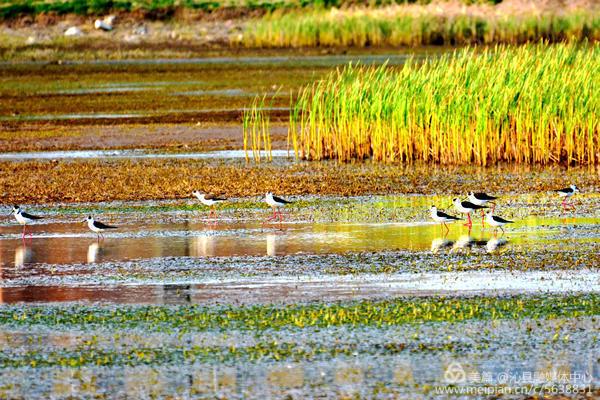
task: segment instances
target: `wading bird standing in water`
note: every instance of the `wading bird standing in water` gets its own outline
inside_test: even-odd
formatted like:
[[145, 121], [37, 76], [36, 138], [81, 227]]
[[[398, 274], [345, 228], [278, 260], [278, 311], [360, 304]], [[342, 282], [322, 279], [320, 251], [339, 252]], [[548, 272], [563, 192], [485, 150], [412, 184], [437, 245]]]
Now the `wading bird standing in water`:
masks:
[[492, 211], [488, 211], [486, 214], [486, 219], [488, 224], [493, 227], [494, 227], [496, 231], [499, 227], [503, 234], [505, 233], [503, 227], [504, 225], [514, 223], [514, 221], [510, 221], [505, 219], [498, 216], [494, 216]]
[[557, 192], [559, 196], [564, 198], [562, 202], [563, 212], [567, 210], [567, 204], [571, 210], [575, 210], [575, 208], [573, 204], [568, 202], [568, 199], [574, 195], [575, 194], [580, 192], [576, 185], [570, 185], [569, 187], [557, 190], [556, 192]]
[[88, 225], [89, 229], [94, 232], [98, 234], [98, 240], [100, 240], [100, 238], [104, 239], [104, 236], [102, 234], [104, 231], [112, 229], [117, 229], [117, 227], [115, 226], [108, 225], [98, 221], [95, 221], [93, 217], [92, 216], [88, 216], [86, 220]]
[[[491, 196], [484, 193], [478, 193], [470, 192], [468, 195], [468, 201], [476, 205], [481, 206], [485, 206], [489, 202], [492, 206], [490, 211], [494, 212], [496, 204], [492, 201], [497, 199], [497, 197]], [[482, 225], [485, 226], [485, 214], [483, 210], [481, 210], [482, 221]]]
[[449, 228], [446, 224], [447, 222], [451, 222], [459, 220], [461, 220], [461, 218], [456, 217], [437, 210], [437, 208], [434, 204], [430, 208], [431, 218], [435, 221], [441, 223], [441, 226], [445, 227], [447, 232], [449, 232]]
[[26, 226], [27, 224], [43, 218], [43, 217], [33, 215], [25, 212], [17, 205], [14, 205], [11, 213], [15, 218], [19, 224], [23, 225], [22, 239], [24, 239], [26, 234]]
[[209, 217], [210, 219], [211, 217], [216, 218], [215, 206], [220, 203], [224, 202], [228, 199], [224, 198], [221, 198], [211, 194], [200, 193], [200, 192], [196, 190], [192, 192], [195, 197], [199, 199], [201, 203], [210, 208]]
[[453, 203], [457, 211], [462, 213], [467, 214], [467, 222], [464, 226], [472, 227], [472, 222], [470, 214], [475, 210], [479, 210], [484, 209], [489, 207], [485, 206], [482, 206], [474, 204], [468, 201], [462, 201], [458, 198], [453, 199]]
[[276, 220], [278, 216], [280, 224], [284, 220], [281, 212], [281, 208], [287, 205], [292, 203], [292, 202], [273, 195], [271, 192], [267, 192], [265, 196], [265, 201], [273, 210], [273, 215], [267, 219], [264, 223], [269, 221]]

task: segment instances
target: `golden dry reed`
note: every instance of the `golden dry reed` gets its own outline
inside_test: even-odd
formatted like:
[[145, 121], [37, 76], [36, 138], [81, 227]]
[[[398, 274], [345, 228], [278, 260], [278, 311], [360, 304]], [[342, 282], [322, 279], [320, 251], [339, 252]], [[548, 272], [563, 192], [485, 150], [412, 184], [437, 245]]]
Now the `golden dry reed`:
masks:
[[321, 10], [284, 13], [276, 12], [248, 25], [240, 40], [246, 47], [290, 47], [345, 46], [357, 47], [376, 46], [460, 45], [487, 44], [519, 44], [544, 40], [552, 42], [573, 41], [600, 41], [600, 12], [596, 8], [588, 10], [567, 10], [560, 12], [534, 13], [530, 11], [501, 13], [490, 7], [480, 10], [445, 10], [440, 4], [434, 7], [398, 6], [379, 8], [365, 8]]
[[243, 128], [243, 144], [246, 161], [250, 162], [250, 150], [252, 154], [252, 158], [255, 162], [260, 163], [264, 155], [267, 161], [272, 161], [272, 149], [270, 131], [270, 118], [267, 110], [265, 109], [266, 95], [262, 97], [255, 97], [250, 108], [244, 111], [242, 116]]
[[394, 162], [411, 162], [417, 160], [440, 163], [488, 165], [500, 161], [528, 164], [536, 163], [597, 164], [600, 160], [600, 46], [565, 44], [555, 45], [537, 44], [515, 47], [502, 45], [489, 49], [465, 49], [420, 63], [412, 59], [399, 69], [386, 66], [363, 68], [351, 65], [301, 90], [291, 110], [290, 129], [296, 152], [301, 158], [313, 160], [336, 159], [343, 161], [370, 158], [377, 161]]

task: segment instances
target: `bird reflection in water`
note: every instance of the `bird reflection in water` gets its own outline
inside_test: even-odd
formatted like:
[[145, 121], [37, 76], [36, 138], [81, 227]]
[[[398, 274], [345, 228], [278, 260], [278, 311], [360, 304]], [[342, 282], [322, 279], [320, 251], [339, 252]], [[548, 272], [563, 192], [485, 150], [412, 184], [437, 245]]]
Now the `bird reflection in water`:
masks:
[[26, 265], [32, 263], [33, 259], [33, 253], [32, 249], [24, 244], [22, 244], [15, 249], [15, 259], [14, 261], [15, 267], [21, 267]]
[[441, 252], [445, 249], [450, 248], [450, 253], [455, 252], [459, 252], [463, 250], [470, 250], [474, 248], [484, 248], [487, 253], [492, 253], [502, 248], [508, 244], [508, 240], [504, 238], [493, 237], [488, 240], [477, 240], [467, 234], [461, 236], [455, 241], [450, 240], [445, 237], [439, 237], [432, 240], [431, 247], [431, 251], [433, 254], [437, 254]]
[[195, 257], [211, 257], [216, 255], [215, 246], [215, 235], [201, 235], [199, 236], [193, 237], [192, 242], [191, 255]]
[[470, 249], [472, 245], [473, 246], [475, 242], [474, 239], [470, 236], [470, 232], [469, 230], [469, 234], [465, 234], [460, 236], [456, 241], [453, 246], [451, 250], [451, 252], [456, 252], [460, 251], [464, 249]]
[[488, 253], [492, 253], [508, 244], [508, 240], [501, 237], [500, 238], [494, 237], [493, 237], [487, 241], [486, 245], [486, 249]]
[[432, 253], [436, 254], [442, 250], [446, 248], [452, 247], [454, 243], [453, 241], [449, 240], [445, 237], [440, 237], [433, 239], [433, 240], [431, 244], [431, 249]]
[[88, 246], [87, 257], [87, 263], [97, 263], [102, 249], [99, 242], [93, 242]]
[[278, 236], [274, 234], [267, 234], [266, 237], [266, 251], [268, 256], [275, 256], [277, 251], [277, 244]]

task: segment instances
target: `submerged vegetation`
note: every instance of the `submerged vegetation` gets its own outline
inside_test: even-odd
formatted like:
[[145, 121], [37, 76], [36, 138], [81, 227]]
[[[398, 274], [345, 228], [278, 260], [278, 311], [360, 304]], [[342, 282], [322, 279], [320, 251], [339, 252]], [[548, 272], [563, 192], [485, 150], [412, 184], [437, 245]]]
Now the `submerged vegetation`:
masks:
[[290, 123], [291, 135], [297, 135], [296, 150], [302, 158], [314, 160], [335, 158], [344, 161], [369, 158], [377, 161], [396, 162], [411, 162], [417, 160], [440, 163], [488, 165], [503, 161], [527, 164], [597, 164], [600, 160], [600, 121], [598, 113], [600, 102], [600, 46], [591, 44], [564, 44], [548, 46], [544, 43], [519, 47], [501, 46], [490, 49], [461, 49], [453, 54], [427, 60], [420, 64], [412, 60], [398, 70], [386, 66], [366, 68], [351, 65], [302, 89], [294, 103]]
[[467, 13], [426, 12], [401, 6], [396, 6], [379, 9], [366, 8], [338, 10], [317, 10], [309, 12], [275, 13], [247, 26], [242, 42], [249, 47], [284, 47], [345, 46], [355, 47], [380, 46], [460, 45], [505, 43], [514, 44], [543, 40], [554, 42], [565, 41], [600, 40], [600, 12], [576, 11], [561, 14], [551, 13], [541, 15], [530, 13], [510, 15]]

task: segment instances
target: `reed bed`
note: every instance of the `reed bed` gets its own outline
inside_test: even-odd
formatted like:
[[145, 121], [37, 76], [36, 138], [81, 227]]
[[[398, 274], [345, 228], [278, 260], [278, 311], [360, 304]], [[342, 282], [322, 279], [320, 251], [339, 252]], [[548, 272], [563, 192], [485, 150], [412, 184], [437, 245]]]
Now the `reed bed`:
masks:
[[540, 13], [528, 12], [521, 13], [479, 12], [447, 12], [443, 10], [417, 9], [412, 6], [392, 6], [381, 8], [364, 8], [340, 10], [335, 9], [285, 13], [276, 12], [248, 26], [242, 37], [242, 43], [248, 47], [309, 47], [322, 46], [326, 47], [347, 46], [353, 47], [382, 46], [457, 45], [488, 44], [520, 44], [542, 40], [553, 42], [566, 41], [600, 41], [600, 11], [595, 9]]
[[502, 45], [489, 49], [467, 48], [419, 63], [411, 59], [403, 67], [396, 69], [385, 66], [364, 68], [350, 65], [302, 89], [293, 104], [290, 119], [290, 134], [294, 137], [295, 151], [301, 158], [313, 160], [334, 159], [345, 161], [370, 158], [376, 161], [395, 162], [410, 162], [418, 160], [448, 164], [470, 164], [487, 165], [502, 161], [526, 164], [598, 164], [600, 157], [600, 44], [563, 44], [549, 46], [543, 43], [516, 47]]

